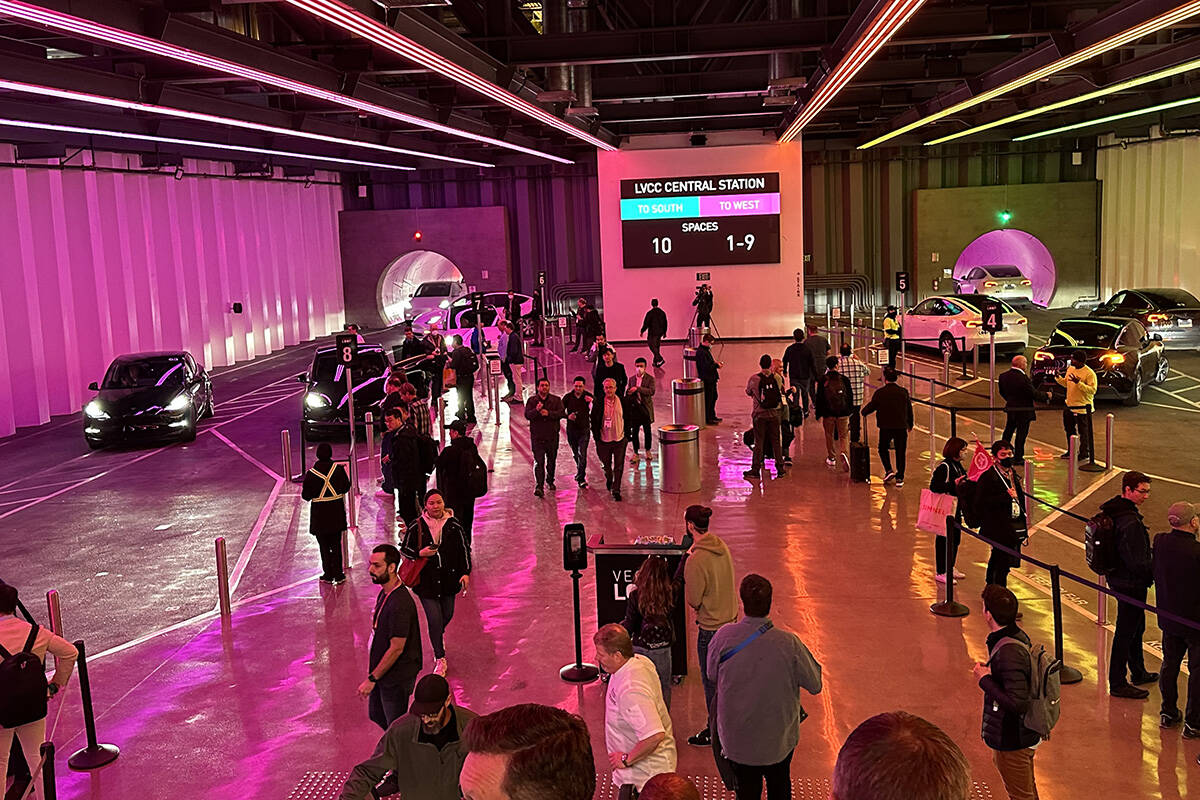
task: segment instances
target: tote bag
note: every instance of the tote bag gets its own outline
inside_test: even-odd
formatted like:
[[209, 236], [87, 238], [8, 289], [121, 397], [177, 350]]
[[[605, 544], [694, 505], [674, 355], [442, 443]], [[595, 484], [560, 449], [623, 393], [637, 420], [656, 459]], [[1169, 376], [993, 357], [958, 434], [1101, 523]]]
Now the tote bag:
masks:
[[946, 529], [946, 517], [954, 516], [957, 499], [952, 495], [934, 492], [929, 489], [922, 489], [917, 525], [919, 530], [938, 535], [945, 535]]

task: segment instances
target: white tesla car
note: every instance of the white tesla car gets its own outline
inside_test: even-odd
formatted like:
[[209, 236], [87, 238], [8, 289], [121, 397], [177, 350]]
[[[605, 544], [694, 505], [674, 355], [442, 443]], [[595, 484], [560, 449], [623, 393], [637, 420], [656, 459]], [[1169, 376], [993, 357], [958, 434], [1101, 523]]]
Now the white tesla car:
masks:
[[979, 294], [1001, 299], [1013, 304], [1033, 305], [1031, 280], [1025, 277], [1017, 266], [1011, 265], [988, 265], [974, 267], [956, 281], [959, 294]]
[[1003, 330], [995, 335], [996, 349], [1017, 352], [1027, 349], [1029, 336], [1027, 320], [1004, 300], [981, 294], [941, 295], [929, 297], [907, 312], [903, 319], [902, 335], [908, 346], [930, 348], [956, 355], [963, 350], [970, 351], [975, 344], [985, 349], [990, 343], [990, 335], [982, 329], [982, 307], [989, 301], [1000, 302], [1003, 314]]

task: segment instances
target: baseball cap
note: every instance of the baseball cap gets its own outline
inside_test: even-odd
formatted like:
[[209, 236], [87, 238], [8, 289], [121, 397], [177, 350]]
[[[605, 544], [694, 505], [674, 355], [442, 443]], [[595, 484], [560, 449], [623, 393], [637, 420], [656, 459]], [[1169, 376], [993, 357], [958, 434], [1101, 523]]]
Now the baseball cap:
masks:
[[450, 694], [450, 688], [445, 678], [439, 675], [430, 673], [426, 675], [416, 684], [410, 709], [411, 713], [416, 716], [436, 714], [442, 708]]
[[1189, 525], [1192, 519], [1200, 513], [1200, 509], [1191, 503], [1184, 501], [1180, 501], [1173, 504], [1169, 507], [1167, 515], [1168, 523], [1175, 528], [1182, 528]]
[[467, 429], [467, 424], [462, 420], [453, 420], [447, 427], [447, 429], [454, 431], [462, 435], [466, 435]]

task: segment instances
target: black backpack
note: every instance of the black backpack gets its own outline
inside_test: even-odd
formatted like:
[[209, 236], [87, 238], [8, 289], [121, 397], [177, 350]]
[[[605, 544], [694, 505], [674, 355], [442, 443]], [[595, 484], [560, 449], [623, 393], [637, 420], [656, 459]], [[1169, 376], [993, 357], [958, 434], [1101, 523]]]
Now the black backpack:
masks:
[[779, 407], [782, 402], [782, 395], [778, 384], [773, 375], [764, 376], [760, 374], [760, 381], [759, 385], [760, 395], [760, 407], [767, 409], [774, 409]]
[[438, 447], [436, 442], [431, 437], [423, 435], [417, 435], [420, 458], [421, 470], [426, 475], [431, 474], [435, 468], [438, 451]]
[[1108, 575], [1115, 571], [1120, 563], [1118, 551], [1119, 534], [1112, 516], [1102, 510], [1085, 523], [1085, 556], [1088, 566], [1099, 575]]
[[22, 650], [12, 655], [0, 645], [0, 702], [0, 727], [13, 728], [40, 720], [47, 715], [48, 683], [45, 676], [43, 661], [32, 652], [40, 627], [34, 623]]
[[823, 391], [825, 402], [829, 415], [834, 416], [846, 416], [849, 411], [849, 404], [845, 384], [840, 374], [827, 375], [824, 384]]
[[488, 480], [486, 463], [475, 453], [466, 456], [469, 460], [466, 471], [466, 487], [472, 497], [477, 498], [484, 496], [488, 491]]

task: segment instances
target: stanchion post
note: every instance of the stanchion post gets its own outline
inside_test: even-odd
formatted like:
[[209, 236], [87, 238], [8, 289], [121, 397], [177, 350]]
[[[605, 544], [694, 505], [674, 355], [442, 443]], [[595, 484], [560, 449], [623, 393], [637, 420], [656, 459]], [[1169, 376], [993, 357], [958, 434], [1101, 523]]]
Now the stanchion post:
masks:
[[972, 345], [973, 373], [973, 377], [978, 380], [979, 374], [979, 347], [977, 342]]
[[935, 406], [936, 390], [934, 382], [930, 379], [929, 388], [929, 463], [931, 471], [936, 467], [937, 463], [936, 437], [935, 430], [936, 425]]
[[942, 382], [948, 384], [950, 379], [950, 369], [949, 365], [950, 359], [950, 354], [949, 350], [944, 349], [942, 354], [943, 356], [943, 363]]
[[40, 746], [42, 784], [44, 800], [57, 800], [57, 795], [54, 758], [55, 748], [53, 742], [47, 741]]
[[951, 425], [951, 437], [957, 437], [957, 408], [951, 407], [950, 411]]
[[946, 566], [945, 581], [945, 600], [931, 605], [929, 610], [936, 615], [950, 617], [964, 617], [970, 614], [968, 607], [954, 599], [954, 569], [956, 557], [955, 549], [952, 545], [952, 538], [957, 531], [958, 521], [949, 515], [946, 519], [946, 529], [945, 536], [937, 538], [941, 540], [938, 544], [944, 548], [944, 561]]
[[370, 486], [374, 479], [374, 467], [376, 455], [376, 451], [374, 438], [375, 430], [375, 422], [373, 412], [367, 412], [364, 417], [366, 438], [368, 455], [367, 460], [366, 475], [367, 485]]
[[1093, 410], [1090, 406], [1086, 409], [1085, 420], [1085, 430], [1087, 438], [1087, 446], [1088, 458], [1086, 463], [1079, 466], [1079, 469], [1084, 472], [1095, 473], [1106, 471], [1105, 469], [1097, 464], [1095, 458], [1095, 441], [1093, 423]]
[[1078, 434], [1072, 434], [1069, 439], [1068, 454], [1068, 497], [1074, 497], [1076, 493], [1076, 479], [1078, 466], [1077, 461], [1078, 456], [1079, 438]]
[[966, 365], [966, 337], [964, 336], [961, 340], [962, 346], [960, 352], [961, 376], [962, 380], [967, 380], [969, 378]]
[[298, 479], [302, 480], [307, 471], [307, 467], [306, 463], [307, 457], [307, 443], [304, 424], [302, 422], [299, 429], [300, 433], [299, 438], [300, 442], [301, 468]]
[[292, 455], [290, 443], [290, 432], [286, 429], [282, 429], [280, 433], [281, 439], [283, 474], [287, 480], [292, 480]]
[[[1052, 585], [1052, 592], [1054, 623], [1055, 656], [1058, 661], [1063, 662], [1064, 657], [1061, 594], [1060, 585], [1060, 569], [1058, 564], [1050, 565], [1050, 574]], [[1061, 684], [1074, 684], [1082, 681], [1082, 674], [1079, 670], [1069, 666], [1064, 662], [1061, 667], [1060, 680]]]
[[52, 589], [47, 592], [46, 597], [49, 623], [51, 631], [58, 636], [63, 637], [63, 627], [59, 594], [56, 590]]
[[599, 676], [597, 668], [590, 664], [584, 664], [582, 656], [582, 639], [580, 597], [579, 586], [582, 574], [577, 568], [571, 571], [573, 586], [574, 621], [575, 635], [575, 664], [564, 666], [560, 671], [560, 677], [565, 681], [573, 683], [586, 683], [596, 680]]
[[1106, 449], [1105, 466], [1106, 470], [1111, 471], [1115, 469], [1114, 464], [1114, 426], [1115, 418], [1113, 413], [1106, 414]]
[[222, 617], [229, 617], [231, 613], [231, 604], [226, 542], [224, 537], [216, 537], [215, 542], [215, 549], [220, 613]]
[[989, 335], [990, 339], [989, 356], [989, 441], [996, 441], [995, 409], [996, 403], [995, 399], [996, 389], [995, 334], [993, 331]]
[[88, 675], [85, 646], [83, 640], [76, 640], [74, 644], [78, 652], [77, 664], [87, 740], [87, 747], [76, 752], [68, 760], [69, 768], [76, 770], [88, 770], [95, 769], [110, 763], [118, 757], [120, 750], [115, 745], [98, 743], [90, 684]]
[[[1107, 619], [1108, 596], [1103, 590], [1098, 590], [1097, 595], [1097, 623], [1102, 626], [1106, 624]], [[1097, 583], [1101, 587], [1107, 587], [1105, 575], [1099, 575]]]
[[1024, 489], [1026, 496], [1026, 515], [1027, 525], [1031, 524], [1033, 512], [1035, 507], [1035, 502], [1033, 493], [1034, 489], [1034, 477], [1032, 461], [1026, 460], [1024, 466], [1024, 474], [1025, 484]]
[[[356, 455], [357, 446], [355, 406], [351, 367], [347, 366], [345, 370], [350, 440], [349, 449], [349, 475], [351, 482], [350, 494], [352, 498], [359, 493], [357, 460]], [[351, 503], [353, 508], [353, 499]]]

